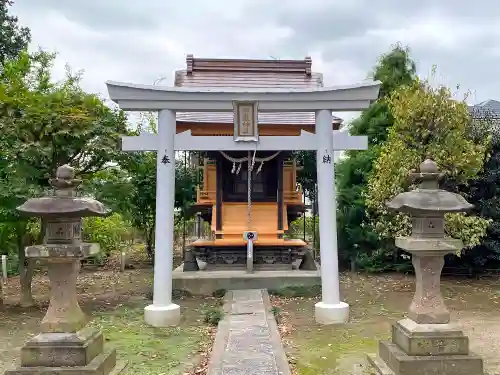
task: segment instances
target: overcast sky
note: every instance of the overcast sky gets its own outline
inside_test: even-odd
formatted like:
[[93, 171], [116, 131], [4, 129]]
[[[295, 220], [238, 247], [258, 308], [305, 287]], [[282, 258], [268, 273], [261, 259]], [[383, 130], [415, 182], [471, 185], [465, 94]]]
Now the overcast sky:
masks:
[[462, 93], [468, 90], [473, 92], [469, 102], [474, 103], [488, 99], [500, 99], [500, 4], [492, 0], [407, 0], [186, 0], [16, 0], [13, 10], [23, 24], [31, 28], [33, 39], [32, 48], [39, 46], [59, 53], [54, 75], [61, 79], [66, 62], [75, 70], [84, 70], [83, 88], [106, 95], [104, 81], [115, 80], [148, 84], [160, 77], [168, 77], [166, 82], [173, 83], [173, 70], [185, 68], [185, 54], [192, 53], [197, 57], [229, 57], [301, 59], [308, 55], [313, 57], [313, 70], [323, 72], [326, 85], [353, 83], [365, 79], [379, 56], [397, 41], [410, 45], [421, 75], [428, 76], [434, 63], [438, 66], [437, 81], [454, 87], [460, 83]]

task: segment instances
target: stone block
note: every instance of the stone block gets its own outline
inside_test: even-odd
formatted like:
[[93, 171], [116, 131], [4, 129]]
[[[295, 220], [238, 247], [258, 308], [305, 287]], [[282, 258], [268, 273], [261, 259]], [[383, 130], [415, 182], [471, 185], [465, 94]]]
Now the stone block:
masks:
[[393, 371], [388, 367], [386, 363], [381, 360], [378, 356], [372, 354], [368, 354], [366, 358], [369, 366], [371, 366], [376, 372], [369, 371], [369, 375], [395, 375]]
[[89, 327], [81, 330], [75, 333], [43, 333], [36, 336], [27, 342], [21, 349], [21, 366], [26, 367], [46, 366], [51, 367], [78, 366], [85, 366], [91, 362], [97, 355], [103, 351], [104, 339], [102, 333], [94, 328]]
[[484, 375], [483, 370], [483, 362], [481, 358], [473, 354], [465, 355], [413, 356], [409, 356], [400, 349], [396, 344], [384, 341], [381, 341], [379, 345], [379, 356], [396, 375]]
[[409, 356], [446, 355], [467, 355], [469, 352], [469, 341], [462, 331], [451, 324], [418, 324], [410, 319], [403, 319], [392, 326], [392, 342], [396, 345]]
[[271, 353], [261, 354], [240, 352], [240, 355], [226, 356], [222, 362], [221, 371], [222, 369], [222, 375], [237, 375], [241, 374], [250, 375], [273, 375], [278, 374], [277, 366], [274, 357]]
[[99, 253], [100, 249], [99, 244], [95, 243], [82, 243], [78, 244], [46, 244], [29, 246], [25, 248], [26, 257], [31, 258], [40, 259], [53, 258], [58, 259], [71, 258], [82, 259], [90, 257]]
[[5, 375], [117, 375], [121, 373], [125, 367], [125, 363], [116, 363], [116, 350], [109, 348], [94, 358], [90, 363], [85, 366], [62, 367], [49, 367], [45, 366], [31, 367], [21, 367], [17, 369], [5, 371]]

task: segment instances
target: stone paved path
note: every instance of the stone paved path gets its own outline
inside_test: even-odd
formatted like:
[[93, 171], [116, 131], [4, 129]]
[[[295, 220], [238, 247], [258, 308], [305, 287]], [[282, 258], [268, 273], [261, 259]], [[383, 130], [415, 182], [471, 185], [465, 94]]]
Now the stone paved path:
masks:
[[250, 289], [229, 291], [226, 294], [225, 314], [224, 318], [219, 324], [217, 333], [209, 364], [208, 375], [290, 375], [290, 371], [274, 316], [269, 310], [271, 308], [267, 291]]

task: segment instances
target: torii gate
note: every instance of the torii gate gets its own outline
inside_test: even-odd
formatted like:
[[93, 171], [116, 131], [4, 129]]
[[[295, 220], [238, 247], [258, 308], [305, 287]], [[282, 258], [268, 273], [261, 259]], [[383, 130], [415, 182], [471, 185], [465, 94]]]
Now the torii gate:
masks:
[[[156, 246], [154, 272], [153, 303], [145, 308], [145, 322], [151, 325], [159, 327], [179, 324], [181, 307], [172, 303], [172, 285], [175, 177], [174, 152], [178, 150], [191, 151], [243, 151], [316, 150], [318, 183], [318, 201], [320, 220], [320, 229], [322, 301], [315, 305], [315, 317], [317, 322], [324, 324], [343, 323], [349, 319], [349, 305], [340, 301], [337, 235], [335, 182], [333, 154], [336, 150], [366, 149], [368, 144], [367, 136], [351, 136], [344, 132], [332, 131], [332, 111], [359, 111], [368, 107], [378, 96], [380, 82], [369, 81], [355, 85], [308, 89], [249, 89], [227, 88], [199, 89], [132, 84], [108, 81], [107, 86], [110, 98], [126, 111], [158, 111], [158, 130], [157, 135], [147, 133], [132, 137], [123, 137], [122, 150], [127, 151], [157, 151], [157, 170], [155, 240]], [[226, 112], [235, 110], [235, 136], [192, 136], [190, 130], [176, 135], [176, 112]], [[302, 131], [300, 136], [258, 136], [257, 117], [257, 105], [259, 112], [315, 112], [315, 134]], [[243, 130], [239, 114], [245, 108], [252, 107], [250, 131], [247, 121]]]

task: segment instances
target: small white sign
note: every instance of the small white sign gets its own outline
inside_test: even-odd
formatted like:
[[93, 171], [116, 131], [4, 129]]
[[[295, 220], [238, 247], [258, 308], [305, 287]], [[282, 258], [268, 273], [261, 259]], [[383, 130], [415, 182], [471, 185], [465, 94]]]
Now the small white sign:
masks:
[[256, 241], [258, 237], [257, 232], [253, 231], [245, 231], [243, 235], [243, 239], [247, 241]]

